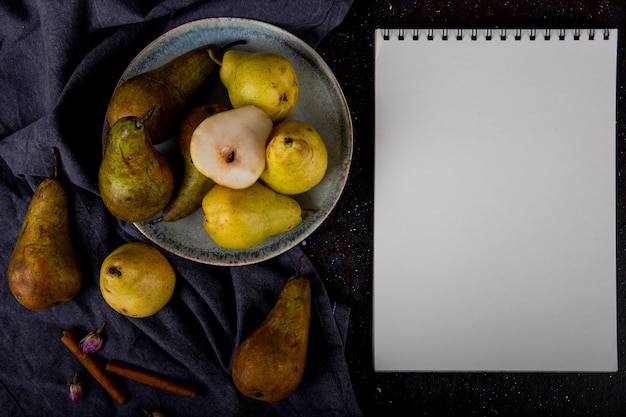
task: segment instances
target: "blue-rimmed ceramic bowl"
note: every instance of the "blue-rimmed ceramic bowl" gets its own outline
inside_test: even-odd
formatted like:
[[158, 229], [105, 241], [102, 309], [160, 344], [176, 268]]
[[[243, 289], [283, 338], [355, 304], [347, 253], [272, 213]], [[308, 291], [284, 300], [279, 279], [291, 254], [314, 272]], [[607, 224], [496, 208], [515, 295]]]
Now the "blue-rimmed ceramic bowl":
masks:
[[[120, 79], [120, 83], [129, 78], [157, 67], [188, 51], [207, 44], [225, 45], [244, 38], [246, 43], [235, 48], [250, 51], [273, 51], [288, 58], [296, 70], [300, 86], [298, 101], [289, 119], [302, 120], [312, 125], [325, 140], [329, 156], [328, 170], [323, 180], [311, 190], [295, 197], [303, 208], [316, 210], [313, 214], [304, 214], [302, 223], [294, 229], [268, 238], [258, 246], [243, 250], [230, 250], [217, 245], [204, 230], [202, 208], [185, 218], [175, 222], [135, 223], [137, 229], [156, 245], [181, 257], [212, 265], [243, 265], [263, 261], [283, 253], [306, 239], [327, 217], [338, 201], [346, 182], [351, 162], [353, 133], [349, 110], [341, 88], [333, 74], [321, 57], [306, 43], [283, 29], [255, 20], [235, 18], [209, 18], [188, 23], [171, 30], [152, 42], [131, 62]], [[224, 88], [215, 76], [214, 97], [209, 97], [213, 103], [228, 103]], [[165, 150], [173, 144], [167, 142], [158, 146]], [[105, 120], [104, 136], [109, 128]]]

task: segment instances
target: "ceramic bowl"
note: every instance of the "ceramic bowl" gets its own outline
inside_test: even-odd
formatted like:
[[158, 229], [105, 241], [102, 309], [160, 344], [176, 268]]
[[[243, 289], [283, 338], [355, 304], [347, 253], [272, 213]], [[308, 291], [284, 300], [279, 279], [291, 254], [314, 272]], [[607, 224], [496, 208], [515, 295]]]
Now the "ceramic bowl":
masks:
[[[302, 120], [312, 125], [323, 138], [328, 149], [329, 161], [327, 173], [321, 182], [308, 192], [293, 197], [305, 208], [314, 210], [314, 214], [304, 214], [302, 223], [292, 230], [269, 237], [256, 247], [242, 250], [230, 250], [217, 245], [204, 230], [202, 209], [183, 219], [173, 222], [150, 222], [134, 223], [138, 230], [156, 245], [179, 256], [202, 263], [216, 265], [242, 265], [260, 262], [276, 256], [301, 243], [325, 220], [338, 201], [345, 185], [351, 164], [353, 132], [349, 110], [341, 88], [332, 72], [320, 56], [308, 44], [281, 28], [255, 20], [235, 18], [209, 18], [188, 23], [172, 29], [152, 42], [136, 56], [121, 76], [120, 83], [129, 78], [157, 67], [188, 51], [206, 44], [225, 45], [243, 38], [247, 42], [235, 48], [250, 51], [273, 51], [288, 58], [296, 70], [300, 86], [298, 101], [289, 119]], [[210, 101], [216, 103], [220, 102], [228, 104], [227, 94], [218, 77], [213, 77]], [[173, 148], [174, 137], [158, 146], [163, 153]], [[105, 120], [103, 132], [105, 138], [109, 127]]]

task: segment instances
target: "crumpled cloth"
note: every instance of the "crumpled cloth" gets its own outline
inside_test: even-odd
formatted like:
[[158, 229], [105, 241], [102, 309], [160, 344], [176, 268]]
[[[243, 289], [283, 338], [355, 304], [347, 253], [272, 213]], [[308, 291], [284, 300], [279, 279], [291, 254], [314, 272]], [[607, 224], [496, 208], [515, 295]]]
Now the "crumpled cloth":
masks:
[[[61, 158], [61, 176], [70, 183], [70, 210], [72, 238], [79, 252], [83, 268], [82, 290], [72, 301], [45, 311], [31, 311], [18, 304], [11, 294], [5, 277], [0, 287], [0, 416], [138, 416], [159, 408], [166, 416], [360, 416], [361, 412], [355, 398], [344, 353], [350, 309], [331, 300], [320, 277], [306, 258], [299, 270], [310, 279], [312, 288], [312, 314], [308, 355], [303, 379], [295, 392], [283, 401], [268, 403], [247, 398], [234, 388], [229, 369], [236, 346], [264, 319], [287, 279], [294, 273], [303, 253], [298, 246], [271, 260], [249, 266], [223, 267], [200, 264], [163, 251], [177, 273], [176, 290], [169, 304], [153, 316], [138, 320], [118, 314], [106, 304], [99, 291], [99, 268], [106, 255], [124, 242], [146, 240], [132, 224], [122, 222], [109, 215], [98, 194], [97, 172], [101, 157], [101, 134], [106, 106], [117, 81], [130, 60], [155, 38], [181, 24], [208, 17], [244, 17], [264, 21], [286, 29], [314, 47], [342, 21], [351, 4], [350, 0], [297, 0], [260, 2], [196, 0], [131, 1], [119, 0], [12, 0], [0, 4], [0, 214], [4, 232], [0, 235], [0, 268], [5, 272], [33, 191], [54, 170], [50, 147], [58, 147]], [[130, 398], [123, 406], [114, 401], [60, 340], [64, 328], [72, 331], [78, 340], [104, 323], [104, 348], [93, 354], [102, 364], [114, 358], [195, 386], [199, 393], [191, 398], [114, 376]], [[83, 399], [75, 404], [69, 401], [67, 384], [76, 373], [83, 387]]]

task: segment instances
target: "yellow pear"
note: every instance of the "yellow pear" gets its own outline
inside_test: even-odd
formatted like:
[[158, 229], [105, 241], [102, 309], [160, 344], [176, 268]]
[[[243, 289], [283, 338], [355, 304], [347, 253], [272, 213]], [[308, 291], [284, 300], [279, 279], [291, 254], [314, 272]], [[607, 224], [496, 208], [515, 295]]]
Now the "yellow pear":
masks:
[[267, 142], [266, 151], [266, 161], [265, 168], [260, 177], [262, 181], [276, 192], [289, 195], [304, 193], [312, 188], [322, 180], [326, 172], [328, 164], [328, 156], [327, 149], [323, 140], [317, 131], [308, 123], [298, 120], [286, 120], [275, 126]]
[[250, 187], [243, 189], [233, 189], [217, 184], [212, 187], [204, 197], [202, 205], [204, 213], [204, 228], [217, 244], [228, 249], [244, 249], [256, 246], [270, 236], [292, 229], [302, 222], [302, 210], [298, 202], [292, 198], [275, 192], [263, 184], [256, 182]]
[[165, 256], [156, 248], [144, 242], [130, 242], [122, 245], [110, 253], [103, 262], [100, 271], [100, 289], [103, 297], [109, 306], [119, 313], [130, 317], [141, 318], [151, 316], [163, 308], [169, 301], [174, 291], [176, 280], [175, 271]]
[[236, 70], [241, 63], [251, 55], [251, 52], [240, 50], [235, 49], [231, 49], [228, 53], [228, 58], [224, 60], [224, 55], [222, 56], [222, 60], [217, 62], [220, 66], [219, 73], [220, 79], [224, 83], [233, 79], [235, 74]]
[[282, 121], [291, 113], [297, 102], [299, 90], [299, 84], [296, 72], [290, 61], [280, 54], [266, 51], [262, 52], [249, 52], [232, 49], [224, 52], [220, 70], [220, 79], [226, 88], [232, 106], [236, 108], [248, 105], [254, 105], [264, 110], [274, 123]]

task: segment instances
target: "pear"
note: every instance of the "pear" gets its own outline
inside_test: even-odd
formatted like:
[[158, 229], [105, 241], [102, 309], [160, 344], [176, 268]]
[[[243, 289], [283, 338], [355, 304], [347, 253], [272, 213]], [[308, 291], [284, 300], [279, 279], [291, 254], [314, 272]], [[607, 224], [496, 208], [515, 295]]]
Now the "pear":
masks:
[[267, 141], [266, 152], [266, 162], [265, 169], [259, 178], [274, 191], [284, 194], [291, 195], [303, 193], [311, 189], [322, 180], [326, 172], [328, 164], [328, 156], [327, 149], [323, 140], [317, 131], [308, 123], [298, 120], [286, 120], [275, 126]]
[[256, 246], [270, 236], [292, 229], [302, 222], [302, 209], [296, 200], [288, 196], [279, 194], [257, 181], [250, 187], [243, 189], [234, 189], [216, 184], [207, 193], [203, 200], [202, 205], [204, 213], [204, 227], [206, 231], [218, 245], [230, 249], [246, 249]]
[[179, 128], [176, 139], [177, 151], [182, 160], [182, 178], [175, 191], [175, 193], [171, 200], [164, 209], [160, 219], [167, 222], [176, 221], [189, 215], [199, 209], [202, 203], [202, 199], [206, 193], [215, 182], [198, 171], [192, 161], [190, 151], [190, 143], [193, 132], [199, 124], [207, 118], [223, 111], [229, 110], [231, 107], [220, 104], [206, 104], [195, 107], [188, 112]]
[[55, 168], [53, 176], [43, 180], [34, 192], [23, 221], [20, 233], [10, 259], [7, 273], [10, 290], [18, 302], [25, 307], [32, 310], [45, 310], [73, 299], [78, 293], [81, 287], [82, 275], [80, 263], [70, 235], [68, 195], [67, 186], [58, 176], [58, 151], [54, 147]]
[[108, 210], [116, 217], [124, 221], [133, 222], [141, 222], [152, 218], [162, 210], [172, 197], [175, 185], [173, 172], [167, 159], [154, 146], [144, 126], [144, 119], [151, 117], [149, 112], [143, 119], [132, 116], [122, 117], [112, 126], [106, 148], [99, 169], [99, 187], [102, 199]]
[[173, 294], [176, 282], [176, 275], [173, 268], [165, 256], [156, 248], [144, 242], [128, 242], [113, 250], [104, 260], [100, 269], [100, 291], [106, 303], [113, 309], [119, 313], [130, 317], [143, 318], [153, 315], [163, 308], [169, 301]]
[[229, 99], [233, 107], [237, 108], [247, 105], [255, 105], [267, 113], [274, 123], [282, 121], [291, 113], [297, 102], [299, 90], [299, 84], [296, 72], [290, 61], [285, 57], [277, 53], [267, 51], [251, 52], [232, 49], [224, 53], [219, 73], [220, 79], [227, 90]]
[[192, 135], [190, 146], [191, 159], [197, 170], [217, 183], [235, 189], [247, 188], [257, 181], [265, 167], [265, 147], [266, 141], [273, 127], [272, 121], [262, 110], [255, 106], [249, 105], [217, 113], [200, 123]]
[[298, 386], [302, 378], [305, 367], [311, 311], [311, 292], [309, 280], [303, 276], [294, 275], [287, 280], [275, 304], [261, 325], [239, 345], [235, 352], [231, 368], [233, 381], [237, 389], [248, 397], [267, 402], [279, 401], [288, 397]]
[[159, 67], [140, 74], [122, 82], [115, 90], [107, 107], [106, 118], [111, 127], [122, 117], [132, 116], [141, 117], [147, 113], [150, 108], [154, 106], [154, 115], [146, 124], [149, 136], [155, 144], [162, 143], [175, 134], [177, 127], [193, 99], [201, 90], [216, 67], [214, 60], [208, 55], [221, 56], [221, 48], [215, 45], [207, 45], [192, 50], [177, 57]]

